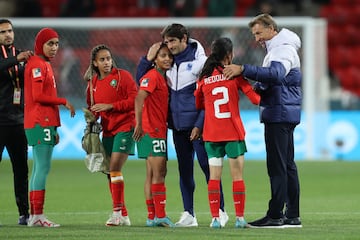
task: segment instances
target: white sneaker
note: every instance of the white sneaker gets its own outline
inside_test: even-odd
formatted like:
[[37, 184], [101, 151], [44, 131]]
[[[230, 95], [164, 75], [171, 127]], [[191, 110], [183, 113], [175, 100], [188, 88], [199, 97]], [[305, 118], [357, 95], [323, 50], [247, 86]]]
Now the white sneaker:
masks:
[[181, 216], [179, 221], [175, 223], [175, 226], [178, 227], [196, 227], [198, 226], [198, 222], [197, 221], [196, 216], [192, 216], [188, 211], [184, 211]]
[[223, 210], [219, 209], [219, 215], [221, 227], [225, 227], [226, 223], [228, 222], [229, 218], [228, 213], [227, 215], [226, 211], [221, 211]]
[[110, 217], [107, 221], [105, 225], [108, 226], [118, 226], [122, 224], [121, 217], [122, 219], [121, 212], [121, 211], [117, 212], [113, 212]]
[[120, 219], [120, 221], [122, 225], [129, 226], [131, 226], [131, 222], [130, 221], [129, 216], [122, 216], [121, 214]]
[[31, 215], [28, 222], [27, 226], [30, 227], [60, 227], [60, 224], [57, 224], [49, 220], [42, 214], [38, 215]]

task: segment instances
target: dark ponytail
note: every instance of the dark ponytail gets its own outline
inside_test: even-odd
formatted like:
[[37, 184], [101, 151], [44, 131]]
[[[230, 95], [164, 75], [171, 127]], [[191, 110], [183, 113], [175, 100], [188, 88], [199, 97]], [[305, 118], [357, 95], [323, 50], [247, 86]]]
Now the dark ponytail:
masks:
[[232, 41], [228, 38], [219, 38], [212, 42], [211, 49], [211, 53], [208, 58], [204, 64], [203, 68], [199, 76], [199, 80], [200, 79], [211, 76], [211, 75], [216, 67], [218, 69], [223, 68], [223, 64], [221, 62], [225, 59], [227, 55], [233, 51], [233, 46]]

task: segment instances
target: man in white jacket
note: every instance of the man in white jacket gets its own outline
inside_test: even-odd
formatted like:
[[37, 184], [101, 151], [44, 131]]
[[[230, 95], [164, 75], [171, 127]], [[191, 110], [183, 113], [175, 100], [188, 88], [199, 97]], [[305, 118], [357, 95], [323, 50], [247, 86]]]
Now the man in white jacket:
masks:
[[300, 65], [300, 59], [297, 51], [301, 46], [301, 41], [297, 34], [287, 29], [278, 30], [277, 24], [269, 14], [262, 14], [255, 17], [249, 24], [251, 31], [254, 36], [256, 41], [266, 49], [267, 53], [264, 59], [262, 67], [245, 64], [243, 65], [230, 65], [225, 67], [224, 74], [228, 79], [240, 74], [246, 78], [256, 81], [254, 88], [261, 95], [260, 110], [260, 121], [264, 123], [267, 167], [271, 188], [271, 198], [268, 205], [268, 210], [265, 217], [249, 223], [251, 227], [272, 228], [297, 227], [302, 227], [299, 215], [299, 204], [300, 188], [297, 168], [294, 159], [294, 144], [293, 135], [295, 127], [300, 123], [301, 112], [302, 92], [301, 86], [302, 76]]

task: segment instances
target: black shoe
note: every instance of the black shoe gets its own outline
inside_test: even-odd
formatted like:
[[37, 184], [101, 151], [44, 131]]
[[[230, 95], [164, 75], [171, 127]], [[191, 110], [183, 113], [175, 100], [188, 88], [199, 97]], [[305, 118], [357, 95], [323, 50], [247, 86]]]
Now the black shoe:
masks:
[[295, 227], [300, 228], [302, 227], [302, 225], [301, 221], [299, 217], [291, 218], [284, 217], [283, 222], [284, 220], [284, 227], [287, 228], [292, 228], [290, 227], [297, 228]]
[[267, 216], [266, 216], [262, 218], [254, 221], [253, 222], [249, 222], [250, 227], [253, 228], [284, 228], [284, 222], [282, 218], [277, 219], [273, 219]]
[[27, 225], [29, 218], [30, 217], [26, 215], [22, 215], [19, 217], [18, 224], [21, 225]]

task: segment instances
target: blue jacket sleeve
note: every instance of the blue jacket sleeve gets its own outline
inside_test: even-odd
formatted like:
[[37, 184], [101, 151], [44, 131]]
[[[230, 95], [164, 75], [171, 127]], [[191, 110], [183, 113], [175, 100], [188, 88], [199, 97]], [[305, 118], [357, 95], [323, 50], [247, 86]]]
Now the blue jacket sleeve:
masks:
[[139, 82], [143, 75], [144, 76], [152, 67], [152, 62], [147, 60], [145, 55], [144, 57], [141, 57], [140, 61], [137, 67], [136, 78], [136, 82], [139, 86]]
[[199, 110], [199, 114], [197, 119], [195, 123], [195, 127], [197, 127], [202, 130], [203, 129], [204, 121], [204, 110]]
[[266, 84], [278, 83], [282, 81], [282, 79], [284, 79], [286, 72], [285, 68], [280, 62], [272, 61], [269, 67], [262, 67], [245, 64], [244, 66], [244, 70], [242, 74], [244, 77], [252, 80]]

